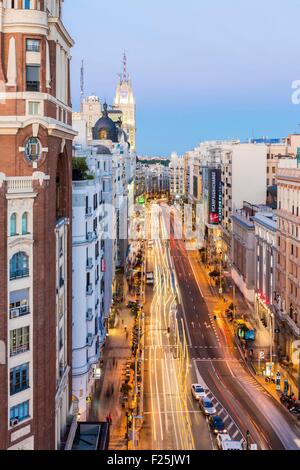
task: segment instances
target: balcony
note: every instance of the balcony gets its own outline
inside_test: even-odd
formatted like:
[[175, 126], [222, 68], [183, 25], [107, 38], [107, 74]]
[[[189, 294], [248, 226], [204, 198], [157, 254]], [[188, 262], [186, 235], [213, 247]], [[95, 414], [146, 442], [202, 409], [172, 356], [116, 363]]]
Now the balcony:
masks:
[[94, 338], [93, 334], [89, 333], [87, 336], [87, 346], [91, 347], [93, 344], [93, 338]]
[[25, 268], [20, 270], [12, 271], [10, 273], [10, 281], [29, 277], [29, 268]]
[[14, 319], [17, 318], [30, 314], [30, 310], [29, 306], [21, 306], [23, 307], [19, 307], [10, 309], [10, 319]]
[[274, 304], [274, 309], [277, 316], [281, 321], [286, 322], [293, 333], [296, 337], [300, 337], [300, 328], [288, 314], [282, 309], [280, 309], [278, 302], [275, 301]]
[[29, 344], [24, 344], [24, 345], [17, 347], [11, 347], [10, 352], [10, 357], [14, 357], [18, 355], [22, 354], [29, 351]]
[[86, 236], [88, 242], [92, 242], [94, 237], [94, 233], [92, 232], [88, 232]]
[[88, 258], [87, 261], [86, 266], [87, 270], [91, 270], [93, 267], [93, 260], [92, 258]]
[[93, 294], [93, 288], [91, 284], [87, 286], [86, 290], [86, 294], [90, 296]]
[[35, 92], [39, 92], [40, 90], [40, 82], [36, 81], [26, 81], [26, 91]]
[[86, 210], [86, 214], [85, 212], [86, 217], [91, 217], [93, 213], [92, 207], [87, 207]]
[[91, 308], [89, 308], [86, 313], [86, 320], [88, 321], [92, 321], [93, 319], [93, 312]]

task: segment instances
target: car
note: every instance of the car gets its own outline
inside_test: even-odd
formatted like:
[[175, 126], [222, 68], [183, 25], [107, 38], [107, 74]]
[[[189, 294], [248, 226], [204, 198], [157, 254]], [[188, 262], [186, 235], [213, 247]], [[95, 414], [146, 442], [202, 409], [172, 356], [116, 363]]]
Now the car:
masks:
[[200, 400], [200, 407], [203, 412], [206, 416], [208, 416], [216, 414], [216, 410], [212, 403], [208, 398], [205, 397]]
[[193, 384], [191, 387], [191, 391], [192, 395], [196, 400], [200, 400], [200, 398], [202, 398], [206, 397], [206, 393], [204, 389], [201, 385], [197, 384]]
[[153, 272], [147, 272], [146, 277], [146, 283], [148, 284], [152, 284], [153, 286], [154, 282], [154, 276]]
[[218, 434], [217, 437], [217, 445], [220, 451], [221, 450], [225, 451], [227, 450], [231, 451], [236, 450], [244, 450], [242, 441], [233, 441], [229, 435], [230, 434]]
[[214, 434], [226, 434], [227, 432], [227, 428], [226, 430], [225, 425], [220, 417], [221, 416], [213, 416], [213, 415], [209, 417], [209, 425]]

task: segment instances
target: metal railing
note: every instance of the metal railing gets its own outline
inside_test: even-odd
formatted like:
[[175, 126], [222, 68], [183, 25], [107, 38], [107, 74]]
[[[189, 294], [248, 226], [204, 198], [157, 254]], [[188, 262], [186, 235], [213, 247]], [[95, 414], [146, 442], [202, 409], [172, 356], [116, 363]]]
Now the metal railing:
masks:
[[29, 277], [29, 268], [19, 269], [21, 270], [11, 271], [10, 274], [10, 280], [15, 280], [24, 278]]

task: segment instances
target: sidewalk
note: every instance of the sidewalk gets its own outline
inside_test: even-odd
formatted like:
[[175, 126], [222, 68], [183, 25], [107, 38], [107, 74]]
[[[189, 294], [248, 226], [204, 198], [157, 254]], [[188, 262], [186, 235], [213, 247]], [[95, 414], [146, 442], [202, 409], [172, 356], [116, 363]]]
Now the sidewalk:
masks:
[[[101, 379], [96, 389], [89, 412], [89, 420], [94, 421], [105, 421], [107, 416], [110, 414], [112, 418], [112, 423], [110, 435], [110, 450], [127, 450], [127, 439], [125, 438], [127, 421], [126, 416], [126, 408], [122, 408], [120, 401], [121, 397], [120, 389], [125, 379], [125, 371], [127, 362], [132, 362], [131, 345], [131, 335], [134, 323], [134, 317], [129, 310], [123, 305], [119, 310], [116, 323], [116, 328], [110, 330], [110, 334], [107, 340], [103, 356], [104, 365]], [[112, 385], [114, 388], [114, 393], [110, 396], [105, 395]], [[124, 325], [128, 325], [128, 338], [126, 338], [126, 333], [124, 330]], [[113, 366], [114, 358], [117, 362], [117, 367]]]

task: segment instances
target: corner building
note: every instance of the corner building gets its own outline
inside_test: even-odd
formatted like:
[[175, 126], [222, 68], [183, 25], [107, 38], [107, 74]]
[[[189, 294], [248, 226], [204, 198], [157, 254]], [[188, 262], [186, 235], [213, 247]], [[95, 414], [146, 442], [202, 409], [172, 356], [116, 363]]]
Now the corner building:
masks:
[[72, 186], [71, 162], [73, 133], [71, 123], [70, 74], [70, 52], [73, 42], [62, 22], [62, 0], [0, 0], [0, 234], [0, 341], [6, 352], [0, 363], [0, 449], [28, 449], [59, 449], [65, 438], [67, 417], [70, 411], [71, 397], [71, 370], [72, 274], [71, 270], [72, 252], [71, 226], [72, 218], [71, 206]]

